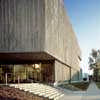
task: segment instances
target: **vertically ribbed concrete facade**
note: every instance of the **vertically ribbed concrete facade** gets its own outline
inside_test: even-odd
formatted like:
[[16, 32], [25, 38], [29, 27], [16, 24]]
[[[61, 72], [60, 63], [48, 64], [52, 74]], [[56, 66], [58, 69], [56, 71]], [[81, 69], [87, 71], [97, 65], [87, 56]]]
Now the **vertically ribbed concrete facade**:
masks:
[[34, 52], [43, 51], [44, 45], [44, 36], [45, 30], [44, 25], [45, 21], [45, 12], [44, 8], [45, 8], [44, 0], [0, 0], [0, 51], [3, 52]]
[[[51, 1], [49, 0], [45, 0], [45, 51], [52, 55], [56, 58], [62, 62], [56, 61], [55, 69], [56, 79], [56, 80], [60, 80], [62, 79], [64, 80], [69, 78], [71, 73], [72, 80], [78, 80], [78, 73], [80, 69], [79, 62], [80, 64], [80, 49], [78, 44], [77, 41], [75, 34], [73, 31], [72, 26], [69, 21], [69, 19], [66, 13], [64, 6], [63, 0], [55, 0]], [[61, 62], [63, 63], [65, 64], [61, 64]], [[66, 75], [68, 76], [65, 76]]]
[[[53, 67], [54, 75], [53, 75], [55, 82], [66, 80], [78, 80], [79, 78], [79, 74], [80, 68], [79, 63], [80, 65], [80, 55], [81, 55], [79, 46], [74, 32], [70, 23], [64, 7], [64, 4], [62, 0], [0, 0], [0, 64], [5, 63], [5, 64], [9, 62], [12, 63], [16, 62], [20, 63], [22, 61], [31, 61], [31, 63], [35, 61], [40, 62], [45, 61], [53, 61]], [[7, 55], [9, 55], [8, 59]]]

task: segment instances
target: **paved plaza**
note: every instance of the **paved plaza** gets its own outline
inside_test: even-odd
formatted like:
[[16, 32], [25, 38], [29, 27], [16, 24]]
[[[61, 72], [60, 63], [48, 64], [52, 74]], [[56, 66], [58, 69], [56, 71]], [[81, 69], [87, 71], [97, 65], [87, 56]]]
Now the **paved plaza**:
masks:
[[64, 92], [65, 94], [63, 98], [61, 99], [64, 100], [100, 100], [100, 90], [99, 90], [94, 82], [93, 82], [89, 85], [89, 89], [88, 87], [87, 91], [75, 91], [73, 92], [65, 90]]

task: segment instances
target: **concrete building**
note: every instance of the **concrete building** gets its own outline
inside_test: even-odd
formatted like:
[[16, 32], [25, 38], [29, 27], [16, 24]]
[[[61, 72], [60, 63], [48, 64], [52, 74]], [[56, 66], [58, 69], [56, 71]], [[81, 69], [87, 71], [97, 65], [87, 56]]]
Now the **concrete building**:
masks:
[[[8, 77], [11, 77], [8, 79], [12, 81], [12, 80], [16, 81], [18, 76], [19, 76], [20, 80], [27, 79], [33, 79], [37, 81], [45, 82], [50, 83], [58, 82], [66, 80], [79, 80], [80, 63], [81, 57], [80, 48], [78, 44], [77, 39], [73, 30], [67, 14], [66, 13], [64, 6], [63, 0], [0, 0], [0, 62], [1, 66], [0, 69], [1, 75], [0, 73], [1, 80], [5, 77], [4, 73], [7, 73]], [[17, 73], [16, 70], [21, 68], [21, 72], [17, 71]]]

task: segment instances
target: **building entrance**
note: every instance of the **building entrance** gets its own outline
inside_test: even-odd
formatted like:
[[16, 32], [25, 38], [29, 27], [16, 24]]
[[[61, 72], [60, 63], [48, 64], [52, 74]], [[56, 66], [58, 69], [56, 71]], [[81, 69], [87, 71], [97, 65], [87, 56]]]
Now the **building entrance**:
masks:
[[8, 83], [9, 82], [11, 81], [13, 76], [12, 75], [14, 74], [10, 74], [13, 72], [13, 66], [11, 65], [7, 66], [9, 65], [0, 65], [0, 83], [6, 83], [8, 79]]
[[4, 84], [11, 83], [27, 83], [34, 82], [49, 83], [53, 83], [54, 81], [53, 65], [54, 64], [48, 63], [50, 64], [45, 64], [40, 63], [36, 64], [30, 64], [14, 65], [0, 65], [0, 83], [6, 83]]

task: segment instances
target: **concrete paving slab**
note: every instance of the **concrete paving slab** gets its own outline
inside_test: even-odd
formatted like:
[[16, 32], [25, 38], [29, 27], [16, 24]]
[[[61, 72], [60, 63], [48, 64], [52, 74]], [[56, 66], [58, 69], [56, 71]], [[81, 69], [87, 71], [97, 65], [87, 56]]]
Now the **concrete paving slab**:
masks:
[[92, 82], [89, 86], [87, 90], [88, 91], [76, 91], [68, 92], [64, 91], [64, 98], [63, 96], [62, 100], [100, 100], [100, 88], [99, 90], [94, 82]]

